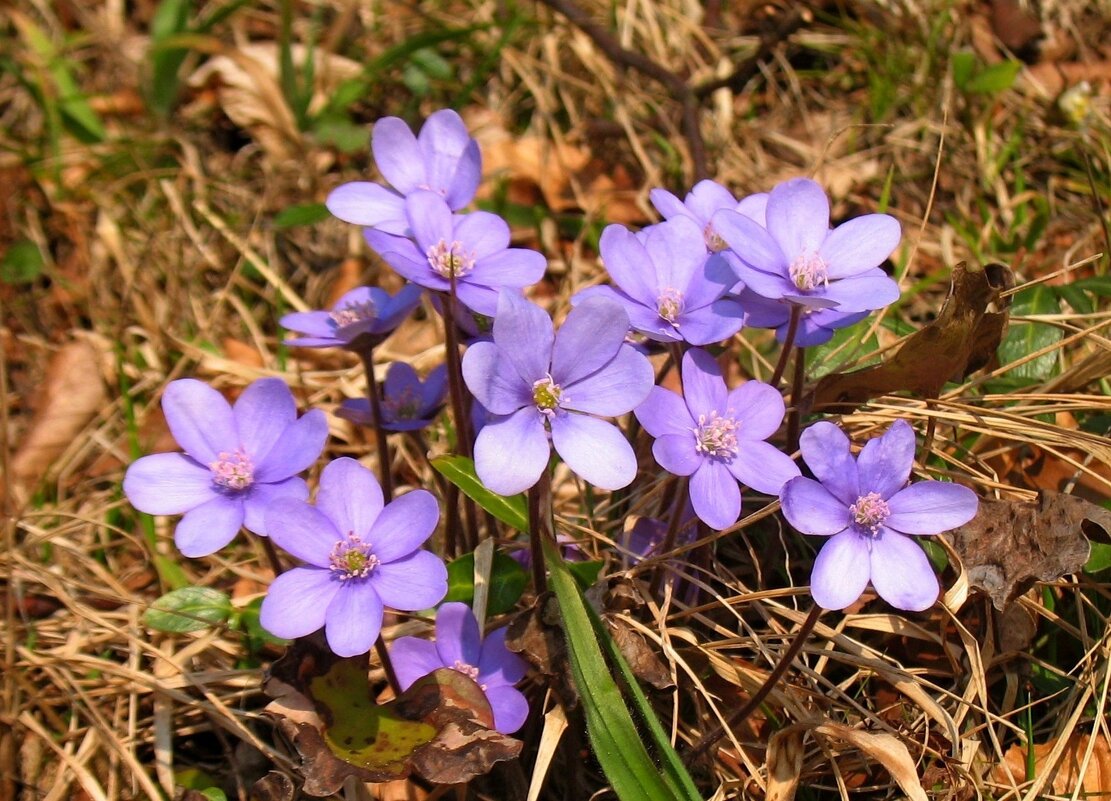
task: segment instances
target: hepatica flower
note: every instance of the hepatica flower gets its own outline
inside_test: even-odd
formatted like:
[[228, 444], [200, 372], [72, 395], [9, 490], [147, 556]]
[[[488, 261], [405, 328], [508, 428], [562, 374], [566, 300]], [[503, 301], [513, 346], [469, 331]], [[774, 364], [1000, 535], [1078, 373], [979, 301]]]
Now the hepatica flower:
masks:
[[727, 389], [716, 361], [704, 351], [691, 349], [684, 355], [682, 363], [683, 396], [659, 387], [653, 387], [646, 401], [635, 409], [635, 413], [645, 430], [654, 437], [653, 454], [660, 466], [675, 475], [690, 476], [689, 493], [695, 514], [714, 530], [725, 529], [737, 521], [741, 509], [740, 482], [760, 492], [778, 494], [785, 482], [800, 474], [790, 458], [765, 441], [782, 423], [786, 407], [779, 392], [763, 382], [748, 381], [731, 391]]
[[848, 437], [833, 423], [818, 422], [805, 430], [800, 441], [803, 458], [817, 480], [799, 476], [785, 484], [781, 497], [783, 513], [792, 526], [804, 534], [829, 537], [816, 558], [810, 586], [816, 603], [827, 609], [843, 609], [858, 599], [870, 581], [879, 595], [894, 607], [908, 611], [921, 611], [934, 604], [939, 592], [938, 581], [923, 550], [910, 535], [935, 535], [967, 523], [977, 513], [978, 499], [973, 490], [954, 484], [929, 480], [907, 485], [914, 459], [915, 439], [911, 425], [900, 419], [880, 437], [869, 441], [854, 461]]
[[430, 115], [416, 138], [403, 120], [387, 116], [375, 124], [372, 136], [372, 151], [379, 170], [393, 189], [368, 182], [353, 182], [341, 185], [328, 196], [326, 204], [330, 212], [341, 220], [403, 236], [409, 234], [409, 221], [405, 212], [405, 198], [416, 191], [431, 191], [442, 198], [451, 210], [460, 210], [473, 199], [481, 178], [481, 157], [477, 143], [470, 137], [462, 120], [454, 110], [441, 110]]
[[714, 253], [727, 252], [728, 246], [714, 228], [711, 220], [716, 212], [723, 209], [734, 210], [763, 224], [767, 197], [766, 193], [755, 194], [738, 201], [730, 191], [720, 184], [710, 180], [701, 180], [681, 202], [674, 194], [661, 188], [652, 189], [649, 194], [652, 204], [663, 217], [669, 220], [678, 217], [685, 217], [694, 221], [702, 231], [707, 251]]
[[[390, 365], [383, 385], [380, 405], [382, 412], [381, 428], [391, 431], [416, 431], [430, 425], [443, 404], [447, 388], [446, 367], [441, 365], [434, 368], [423, 383], [412, 366], [402, 362], [395, 362]], [[376, 426], [368, 398], [344, 400], [336, 414], [340, 417], [362, 425]]]
[[824, 191], [812, 180], [799, 178], [780, 183], [769, 194], [766, 206], [766, 228], [745, 214], [730, 210], [720, 210], [711, 218], [714, 229], [737, 256], [739, 277], [749, 289], [761, 296], [813, 308], [835, 308], [847, 313], [878, 309], [896, 300], [899, 295], [898, 285], [878, 267], [898, 245], [901, 233], [897, 219], [885, 214], [872, 214], [853, 219], [831, 230], [829, 226], [829, 204]]
[[393, 296], [378, 287], [359, 287], [343, 295], [329, 311], [292, 312], [281, 317], [280, 324], [286, 329], [304, 332], [308, 336], [286, 340], [287, 345], [302, 347], [351, 347], [361, 336], [368, 335], [372, 340], [384, 338], [406, 318], [419, 303], [422, 289], [409, 283]]
[[282, 498], [305, 499], [308, 494], [305, 482], [296, 475], [309, 467], [319, 456], [327, 439], [327, 423], [323, 412], [314, 409], [298, 419], [294, 398], [284, 382], [276, 378], [263, 378], [250, 384], [232, 407], [218, 391], [199, 381], [187, 378], [169, 383], [162, 397], [162, 407], [169, 429], [185, 452], [154, 454], [140, 458], [128, 468], [122, 487], [132, 506], [143, 512], [160, 515], [185, 514], [175, 529], [175, 544], [188, 558], [209, 555], [233, 540], [241, 526], [264, 537], [268, 532], [263, 514], [269, 505]]
[[427, 609], [438, 603], [447, 592], [447, 573], [443, 561], [431, 552], [420, 549], [436, 528], [440, 512], [434, 496], [425, 490], [415, 490], [385, 505], [379, 484], [371, 472], [350, 457], [333, 460], [322, 472], [315, 506], [290, 498], [273, 504], [266, 516], [272, 541], [306, 564], [281, 573], [272, 583], [260, 609], [260, 624], [274, 636], [290, 639], [305, 636], [323, 627], [330, 648], [339, 656], [354, 656], [368, 651], [380, 633], [385, 607], [408, 611]]
[[703, 232], [690, 217], [680, 216], [666, 222], [651, 226], [636, 235], [619, 225], [608, 226], [603, 232], [600, 243], [601, 258], [616, 287], [602, 286], [593, 287], [577, 294], [575, 301], [591, 297], [608, 297], [620, 303], [628, 315], [631, 327], [653, 340], [679, 342], [701, 345], [722, 341], [736, 333], [743, 324], [743, 311], [739, 303], [724, 296], [736, 282], [734, 270], [719, 256], [708, 253], [703, 241]]
[[391, 267], [410, 281], [436, 291], [449, 292], [454, 282], [457, 297], [467, 307], [483, 315], [493, 316], [497, 308], [498, 290], [503, 287], [522, 288], [540, 280], [546, 270], [546, 261], [542, 254], [528, 249], [509, 248], [510, 230], [506, 222], [496, 214], [481, 211], [455, 216], [444, 199], [432, 192], [418, 191], [407, 197], [405, 207], [413, 236], [412, 240], [374, 230], [365, 231], [367, 241]]
[[[868, 316], [868, 311], [846, 313], [837, 308], [802, 307], [798, 326], [793, 345], [801, 347], [810, 347], [823, 344], [832, 338], [836, 330], [855, 324]], [[775, 329], [777, 342], [785, 343], [789, 328], [791, 303], [763, 298], [745, 287], [736, 297], [745, 310], [745, 327]]]
[[572, 310], [556, 335], [551, 320], [543, 310], [516, 294], [502, 291], [493, 326], [493, 341], [473, 344], [464, 355], [462, 367], [467, 386], [488, 412], [486, 424], [476, 438], [474, 452], [477, 475], [490, 490], [508, 496], [532, 487], [547, 466], [552, 446], [573, 472], [600, 488], [611, 490], [627, 486], [637, 474], [634, 451], [616, 426], [597, 418], [625, 414], [645, 399], [655, 380], [649, 360], [624, 342], [629, 320], [618, 303], [601, 297], [585, 300]]
[[513, 686], [525, 675], [528, 666], [521, 658], [507, 649], [505, 642], [506, 628], [499, 628], [482, 639], [473, 611], [464, 603], [444, 603], [436, 615], [436, 643], [413, 637], [398, 637], [390, 646], [389, 651], [402, 690], [406, 690], [420, 678], [442, 667], [455, 669], [477, 682], [485, 694], [493, 712], [495, 730], [509, 735], [518, 730], [527, 719], [529, 707], [525, 696]]

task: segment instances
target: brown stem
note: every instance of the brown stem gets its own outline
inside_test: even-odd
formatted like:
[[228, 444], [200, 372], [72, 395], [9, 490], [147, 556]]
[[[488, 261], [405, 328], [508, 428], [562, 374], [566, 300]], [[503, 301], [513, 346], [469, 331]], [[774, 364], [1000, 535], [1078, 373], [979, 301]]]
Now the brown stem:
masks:
[[367, 393], [373, 419], [381, 485], [384, 498], [387, 503], [392, 499], [393, 489], [391, 467], [392, 462], [388, 439], [388, 433], [383, 427], [380, 391], [374, 370], [373, 357], [373, 346], [367, 345], [358, 349], [358, 353], [364, 366], [367, 384]]
[[390, 686], [396, 696], [402, 692], [397, 676], [383, 638], [379, 636], [375, 643], [375, 649], [385, 673]]
[[796, 304], [792, 304], [788, 323], [788, 327], [784, 343], [772, 376], [767, 383], [776, 388], [785, 371], [796, 337], [802, 314], [802, 307]]
[[259, 539], [262, 543], [264, 551], [274, 573], [275, 577], [281, 574], [284, 569], [282, 563], [272, 540], [268, 537], [259, 536]]
[[727, 730], [731, 731], [740, 724], [760, 706], [778, 683], [799, 653], [824, 610], [820, 606], [814, 605], [790, 645], [759, 690], [749, 699], [747, 703], [731, 715], [724, 726], [719, 725], [686, 752], [682, 757], [684, 764], [689, 765], [696, 761], [724, 735]]
[[790, 399], [790, 407], [787, 424], [787, 453], [793, 453], [798, 449], [801, 420], [801, 412], [800, 407], [805, 377], [805, 347], [796, 347]]
[[[670, 552], [674, 547], [687, 498], [688, 476], [677, 477], [675, 494], [667, 531], [664, 540], [657, 552], [660, 556]], [[648, 594], [654, 597], [667, 570], [666, 561], [660, 564], [654, 572]]]
[[547, 535], [555, 542], [554, 533], [550, 531], [550, 518], [544, 507], [550, 504], [550, 476], [546, 466], [538, 482], [528, 490], [528, 502], [530, 553], [530, 563], [535, 591], [538, 596], [547, 591], [547, 586], [542, 545], [543, 536]]
[[453, 309], [454, 292], [442, 297], [441, 309], [445, 331], [445, 356], [447, 367], [450, 403], [455, 420], [457, 447], [460, 454], [469, 458], [473, 457], [473, 444], [470, 433], [470, 428], [464, 396], [464, 387], [459, 354], [459, 347]]

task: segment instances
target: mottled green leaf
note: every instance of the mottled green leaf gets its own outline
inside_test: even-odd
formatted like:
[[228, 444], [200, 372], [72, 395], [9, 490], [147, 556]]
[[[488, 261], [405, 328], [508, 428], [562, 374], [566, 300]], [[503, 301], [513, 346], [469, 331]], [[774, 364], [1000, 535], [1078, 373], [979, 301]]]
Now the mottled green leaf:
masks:
[[187, 586], [167, 593], [156, 600], [142, 617], [145, 625], [160, 631], [174, 633], [183, 633], [201, 630], [225, 622], [233, 611], [228, 594], [213, 588], [192, 586]]

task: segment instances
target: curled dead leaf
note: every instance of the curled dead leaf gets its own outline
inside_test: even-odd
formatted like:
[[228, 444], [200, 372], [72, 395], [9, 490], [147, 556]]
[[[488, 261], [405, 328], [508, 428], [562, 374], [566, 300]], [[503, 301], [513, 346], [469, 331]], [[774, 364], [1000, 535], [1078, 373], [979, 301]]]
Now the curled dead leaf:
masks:
[[1084, 530], [1085, 523], [1095, 524], [1111, 535], [1111, 511], [1077, 497], [1042, 490], [1036, 502], [982, 499], [976, 517], [968, 523], [944, 535], [960, 559], [972, 587], [987, 593], [996, 608], [1001, 610], [1035, 581], [1053, 581], [1065, 575], [1081, 570], [1089, 558], [1091, 547]]
[[[1059, 740], [1034, 745], [1034, 775], [1041, 777], [1047, 770], [1052, 774], [1048, 777], [1046, 791], [1059, 796], [1069, 796], [1079, 791], [1080, 797], [1095, 797], [1106, 795], [1111, 785], [1111, 747], [1106, 737], [1100, 734], [1090, 747], [1091, 734], [1075, 733], [1068, 739], [1056, 764], [1048, 764], [1051, 754], [1058, 744]], [[1007, 787], [1025, 782], [1027, 766], [1027, 751], [1025, 745], [1015, 744], [1010, 747], [1004, 757], [1004, 761], [993, 768], [990, 775], [993, 780]], [[1085, 770], [1080, 772], [1089, 747], [1093, 750]]]

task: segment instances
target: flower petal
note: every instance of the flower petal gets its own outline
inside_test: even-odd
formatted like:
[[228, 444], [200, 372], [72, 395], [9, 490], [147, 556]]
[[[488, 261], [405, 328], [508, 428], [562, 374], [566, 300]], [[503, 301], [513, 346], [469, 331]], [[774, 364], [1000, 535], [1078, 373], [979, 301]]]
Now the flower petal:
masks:
[[422, 126], [417, 139], [426, 169], [427, 185], [439, 192], [444, 192], [455, 174], [460, 160], [468, 151], [473, 142], [460, 115], [452, 109], [441, 109], [429, 115]]
[[900, 225], [894, 217], [884, 214], [870, 214], [847, 221], [836, 228], [826, 237], [819, 251], [827, 266], [828, 276], [831, 280], [843, 278], [879, 266], [898, 246], [901, 236]]
[[526, 382], [503, 356], [501, 349], [492, 342], [477, 342], [468, 348], [462, 360], [462, 371], [466, 385], [478, 401], [492, 414], [510, 414], [524, 406], [533, 404], [531, 383]]
[[523, 381], [529, 386], [549, 374], [554, 338], [552, 322], [545, 311], [519, 294], [508, 290], [499, 292], [497, 311], [493, 325], [493, 338], [504, 359], [510, 363]]
[[621, 303], [605, 298], [598, 297], [585, 300], [572, 309], [555, 335], [551, 356], [551, 375], [556, 383], [566, 387], [610, 364], [622, 346], [629, 329], [629, 321]]
[[759, 440], [741, 440], [737, 454], [727, 465], [730, 472], [737, 480], [756, 491], [772, 495], [778, 495], [786, 482], [800, 475], [800, 471], [791, 458], [769, 443]]
[[123, 490], [129, 501], [137, 510], [150, 514], [165, 515], [180, 514], [203, 504], [217, 496], [210, 469], [182, 453], [159, 453], [140, 458], [129, 466], [123, 481]]
[[786, 408], [781, 393], [766, 383], [754, 380], [749, 380], [732, 390], [728, 396], [728, 408], [741, 424], [737, 433], [740, 440], [764, 440], [773, 435], [783, 423]]
[[170, 382], [163, 393], [162, 408], [169, 428], [175, 439], [187, 454], [203, 465], [208, 465], [217, 460], [221, 452], [235, 451], [240, 444], [231, 407], [220, 393], [205, 383], [194, 379], [181, 379]]
[[628, 345], [621, 345], [612, 360], [594, 373], [583, 378], [563, 385], [564, 393], [563, 407], [602, 416], [615, 416], [625, 414], [641, 404], [653, 388], [654, 374], [651, 363], [643, 354]]
[[666, 290], [677, 290], [685, 294], [693, 281], [701, 279], [706, 262], [709, 258], [701, 228], [691, 217], [684, 216], [651, 226], [643, 231], [645, 249], [654, 262], [657, 282], [656, 298]]
[[640, 423], [648, 433], [654, 437], [660, 437], [668, 434], [689, 437], [695, 429], [695, 423], [682, 397], [671, 391], [654, 385], [644, 401], [634, 409], [634, 413]]
[[293, 477], [274, 483], [256, 483], [241, 494], [244, 508], [244, 527], [250, 531], [261, 536], [269, 536], [265, 519], [267, 511], [276, 501], [287, 498], [297, 501], [307, 501], [309, 494], [306, 482], [298, 477]]
[[195, 558], [209, 555], [219, 550], [233, 540], [241, 527], [244, 519], [244, 512], [242, 500], [217, 495], [209, 501], [188, 511], [177, 525], [174, 537], [176, 546], [186, 557]]
[[812, 300], [822, 300], [836, 304], [836, 310], [841, 313], [847, 313], [879, 309], [897, 300], [901, 296], [898, 284], [881, 270], [875, 269], [831, 282], [828, 287], [820, 287], [814, 290]]
[[519, 289], [537, 282], [542, 278], [547, 268], [547, 261], [543, 254], [529, 249], [521, 248], [508, 248], [478, 260], [472, 273], [466, 276], [465, 281], [480, 284], [497, 290], [501, 288], [512, 288]]
[[305, 470], [313, 464], [321, 454], [328, 436], [328, 425], [326, 416], [321, 409], [312, 409], [284, 429], [280, 438], [260, 461], [256, 463], [254, 477], [256, 482], [272, 483], [283, 480]]
[[408, 195], [406, 199], [406, 212], [415, 241], [417, 250], [426, 261], [429, 249], [443, 242], [450, 245], [455, 238], [454, 233], [453, 214], [442, 197], [430, 191], [420, 190]]
[[521, 680], [528, 671], [528, 663], [506, 647], [505, 642], [508, 629], [504, 626], [488, 633], [482, 643], [480, 656], [477, 663], [473, 663], [479, 670], [479, 681], [490, 686], [511, 685]]
[[372, 151], [376, 165], [385, 179], [402, 194], [407, 195], [426, 182], [425, 162], [416, 138], [406, 123], [398, 117], [386, 117], [380, 119], [375, 123], [372, 134]]
[[489, 212], [477, 211], [462, 216], [455, 225], [455, 238], [462, 243], [465, 250], [473, 254], [476, 259], [482, 259], [507, 249], [510, 243], [510, 230], [508, 224], [499, 216]]
[[333, 579], [331, 571], [312, 568], [298, 568], [285, 571], [273, 580], [261, 605], [259, 621], [263, 628], [274, 636], [290, 639], [306, 636], [324, 627], [326, 612], [341, 583]]
[[611, 224], [604, 229], [599, 244], [599, 250], [603, 264], [613, 283], [633, 299], [642, 304], [655, 306], [657, 297], [656, 285], [657, 281], [654, 264], [644, 246], [633, 233], [621, 225]]
[[368, 536], [375, 555], [384, 563], [400, 560], [417, 550], [433, 534], [439, 519], [439, 506], [434, 496], [428, 491], [418, 489], [396, 498], [383, 509], [374, 522]]
[[855, 503], [860, 495], [857, 466], [851, 455], [849, 439], [839, 427], [827, 421], [821, 421], [810, 426], [801, 434], [800, 441], [802, 457], [812, 473], [835, 497], [846, 505]]
[[446, 188], [445, 198], [451, 208], [456, 211], [467, 205], [474, 197], [482, 178], [481, 155], [477, 141], [471, 140], [459, 158], [455, 166], [455, 172]]
[[338, 656], [349, 657], [367, 653], [377, 639], [381, 629], [384, 613], [383, 601], [369, 581], [349, 580], [339, 582], [339, 587], [325, 611], [325, 634], [330, 649]]
[[446, 568], [440, 557], [426, 550], [419, 550], [402, 559], [381, 564], [371, 574], [369, 580], [383, 603], [392, 608], [407, 611], [416, 611], [433, 607], [443, 599], [448, 589]]
[[692, 216], [691, 212], [677, 196], [662, 188], [652, 188], [649, 193], [649, 200], [658, 213], [666, 219], [682, 216]]
[[296, 406], [291, 392], [285, 382], [278, 378], [262, 378], [251, 383], [240, 396], [233, 407], [233, 414], [239, 435], [239, 443], [257, 466], [265, 461], [266, 456], [288, 427], [297, 418]]
[[811, 592], [818, 605], [829, 610], [841, 610], [858, 600], [866, 588], [870, 577], [870, 567], [868, 547], [863, 537], [850, 529], [833, 536], [825, 543], [816, 557], [811, 578]]
[[607, 422], [585, 415], [570, 413], [556, 415], [550, 422], [553, 447], [572, 471], [590, 483], [603, 489], [614, 490], [628, 486], [636, 476], [637, 465], [636, 458], [631, 446], [617, 427]]
[[402, 691], [406, 690], [419, 679], [438, 669], [445, 667], [433, 642], [412, 636], [402, 636], [391, 642], [388, 649], [398, 681]]
[[703, 414], [707, 415], [715, 411], [723, 414], [727, 411], [728, 394], [720, 368], [716, 360], [708, 352], [698, 349], [692, 348], [682, 358], [682, 383], [685, 400], [692, 418], [696, 419]]
[[695, 514], [712, 529], [721, 531], [734, 524], [739, 517], [741, 508], [741, 496], [740, 489], [735, 479], [724, 465], [714, 460], [703, 460], [702, 464], [690, 477], [690, 498]]
[[908, 482], [913, 465], [916, 448], [915, 434], [910, 424], [900, 418], [882, 436], [869, 440], [857, 457], [860, 493], [878, 492], [883, 499], [888, 499]]
[[272, 541], [287, 552], [302, 561], [323, 569], [330, 568], [330, 554], [336, 543], [344, 539], [345, 531], [341, 532], [322, 510], [305, 502], [292, 499], [283, 499], [274, 503], [265, 514], [267, 532]]
[[741, 261], [758, 271], [774, 276], [784, 276], [780, 280], [785, 280], [788, 259], [776, 241], [766, 229], [750, 218], [733, 210], [722, 210], [714, 214], [711, 223], [715, 231], [728, 245]]
[[508, 416], [489, 419], [476, 438], [474, 450], [476, 472], [486, 487], [499, 494], [508, 496], [524, 491], [534, 485], [547, 465], [551, 448], [537, 409], [532, 406], [523, 408]]
[[350, 457], [341, 457], [330, 462], [321, 473], [315, 506], [333, 523], [335, 532], [342, 536], [352, 533], [366, 540], [383, 509], [384, 499], [378, 480], [370, 470]]
[[695, 185], [685, 199], [685, 205], [690, 211], [690, 216], [703, 227], [708, 223], [715, 212], [721, 209], [728, 209], [737, 208], [738, 202], [734, 195], [724, 186], [714, 181], [704, 178]]
[[329, 312], [323, 311], [311, 311], [309, 312], [295, 312], [283, 315], [280, 319], [279, 324], [289, 330], [309, 335], [315, 338], [335, 339], [335, 334], [337, 327]]
[[527, 699], [522, 692], [511, 686], [489, 687], [485, 692], [493, 713], [495, 730], [503, 734], [511, 734], [519, 730], [526, 722], [530, 709]]
[[745, 313], [742, 306], [734, 300], [724, 299], [713, 302], [710, 306], [699, 309], [692, 313], [684, 313], [678, 318], [676, 326], [683, 339], [691, 345], [703, 346], [721, 342], [733, 336], [743, 327]]
[[829, 202], [824, 190], [815, 181], [804, 178], [796, 178], [780, 183], [770, 192], [766, 210], [767, 229], [786, 257], [788, 264], [803, 253], [816, 254], [829, 232]]
[[879, 535], [872, 541], [871, 556], [871, 581], [880, 597], [896, 608], [906, 611], [922, 611], [933, 605], [939, 595], [939, 583], [925, 551], [912, 539], [889, 529], [881, 529]]
[[937, 481], [923, 481], [902, 489], [887, 500], [890, 515], [885, 522], [888, 527], [905, 534], [926, 535], [936, 535], [963, 525], [975, 517], [979, 506], [979, 499], [974, 491], [961, 485]]
[[332, 191], [325, 200], [325, 204], [332, 215], [346, 222], [358, 225], [380, 228], [394, 234], [403, 235], [409, 225], [405, 215], [403, 197], [385, 187], [369, 182], [356, 181], [343, 184]]
[[780, 494], [780, 499], [784, 516], [795, 529], [804, 534], [820, 536], [832, 536], [848, 528], [852, 522], [847, 504], [834, 496], [821, 483], [805, 477], [796, 477], [785, 483]]
[[466, 603], [452, 602], [443, 604], [437, 612], [436, 623], [436, 649], [444, 666], [453, 667], [458, 662], [478, 668], [482, 649], [482, 642], [476, 617], [470, 607]]
[[652, 447], [653, 455], [658, 464], [670, 473], [681, 476], [687, 476], [693, 474], [703, 463], [705, 459], [696, 449], [694, 438], [691, 431], [681, 434], [666, 434], [657, 438]]

